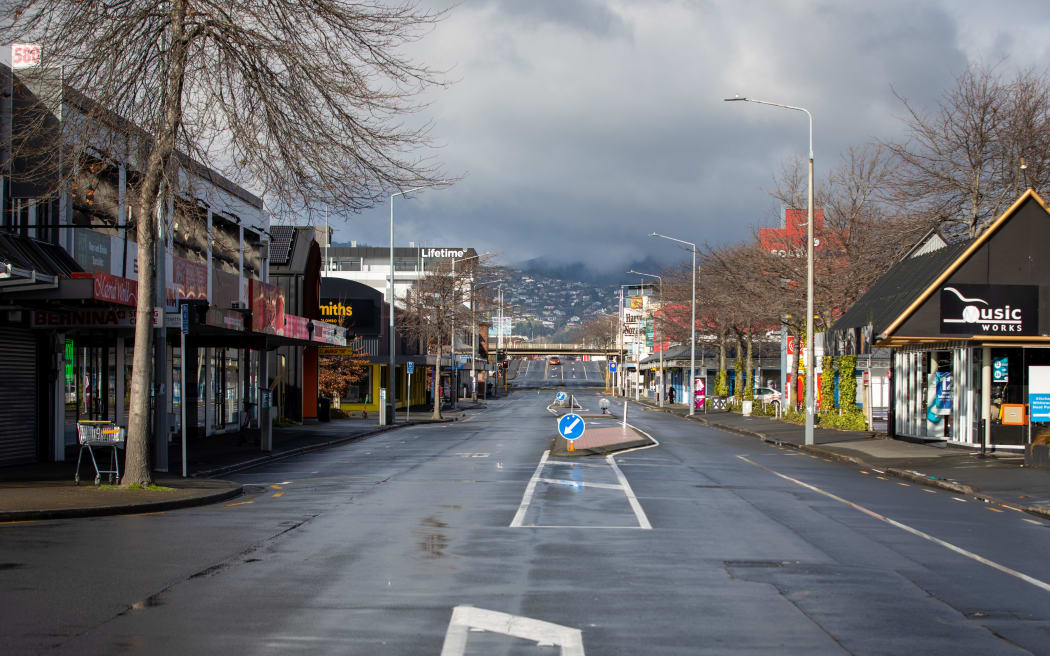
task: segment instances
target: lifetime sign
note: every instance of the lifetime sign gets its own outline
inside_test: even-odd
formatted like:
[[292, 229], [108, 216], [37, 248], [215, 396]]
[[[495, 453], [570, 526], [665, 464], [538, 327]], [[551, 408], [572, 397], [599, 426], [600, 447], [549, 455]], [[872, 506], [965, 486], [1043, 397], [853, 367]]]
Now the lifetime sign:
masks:
[[585, 431], [585, 423], [583, 419], [580, 415], [574, 413], [570, 413], [560, 417], [557, 421], [557, 427], [560, 436], [571, 442], [581, 437]]
[[609, 371], [614, 374], [617, 370], [617, 365], [616, 361], [610, 361], [609, 366]]
[[566, 400], [566, 393], [564, 392], [558, 392], [555, 397], [557, 402], [562, 402]]

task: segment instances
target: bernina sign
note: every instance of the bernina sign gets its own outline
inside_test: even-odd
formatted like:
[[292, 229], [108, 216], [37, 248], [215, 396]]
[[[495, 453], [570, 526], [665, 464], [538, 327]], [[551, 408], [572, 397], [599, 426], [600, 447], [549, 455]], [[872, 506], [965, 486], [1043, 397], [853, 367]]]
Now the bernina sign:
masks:
[[941, 287], [941, 332], [947, 334], [992, 335], [1001, 334], [1023, 336], [1038, 335], [1038, 287], [1030, 285], [998, 285], [954, 284]]

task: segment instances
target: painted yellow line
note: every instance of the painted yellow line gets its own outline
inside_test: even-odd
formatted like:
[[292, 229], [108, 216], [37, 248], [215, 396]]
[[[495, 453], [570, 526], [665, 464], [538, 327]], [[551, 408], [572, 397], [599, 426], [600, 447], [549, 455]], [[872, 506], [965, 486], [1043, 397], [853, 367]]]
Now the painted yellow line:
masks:
[[12, 525], [32, 523], [36, 523], [39, 521], [45, 521], [43, 520], [14, 520], [8, 521], [0, 522], [0, 525]]
[[902, 482], [898, 482], [897, 484], [901, 486], [910, 487], [910, 484]]
[[1017, 512], [1022, 513], [1026, 512], [1023, 509], [1004, 504], [1001, 504], [1002, 507]]
[[282, 496], [285, 493], [283, 492], [278, 492], [273, 495], [273, 498], [277, 498]]
[[860, 470], [859, 474], [860, 473], [864, 475], [870, 475], [870, 473], [869, 472], [864, 470]]
[[230, 507], [244, 505], [255, 503], [252, 501], [244, 501], [242, 502], [233, 503], [229, 504], [226, 504], [226, 507]]
[[272, 484], [269, 486], [273, 489], [278, 489], [276, 490], [282, 489], [281, 485], [273, 484]]
[[924, 492], [932, 494], [936, 494], [937, 493], [936, 491], [927, 489], [923, 489]]
[[999, 513], [1005, 512], [1003, 510], [989, 506], [985, 509], [991, 511]]
[[155, 512], [150, 512], [133, 514], [127, 515], [130, 517], [138, 517], [149, 516], [160, 515], [165, 514], [165, 511], [159, 511]]
[[887, 478], [882, 476], [877, 476], [876, 478], [880, 479], [878, 480], [883, 480], [883, 481], [887, 480]]

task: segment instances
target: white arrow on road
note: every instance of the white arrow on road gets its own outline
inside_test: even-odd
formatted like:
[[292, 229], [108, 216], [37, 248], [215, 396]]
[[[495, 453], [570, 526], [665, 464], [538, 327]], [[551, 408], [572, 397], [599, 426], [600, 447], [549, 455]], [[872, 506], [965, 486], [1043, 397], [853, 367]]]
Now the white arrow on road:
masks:
[[582, 638], [582, 632], [578, 629], [535, 619], [464, 605], [454, 607], [440, 656], [463, 656], [466, 650], [470, 630], [483, 630], [536, 642], [540, 646], [560, 646], [562, 656], [585, 656]]

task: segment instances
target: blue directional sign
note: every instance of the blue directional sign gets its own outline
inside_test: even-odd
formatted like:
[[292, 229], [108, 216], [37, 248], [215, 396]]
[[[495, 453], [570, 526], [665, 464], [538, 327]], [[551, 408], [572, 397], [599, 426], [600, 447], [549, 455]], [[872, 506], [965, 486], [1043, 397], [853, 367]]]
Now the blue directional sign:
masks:
[[609, 371], [614, 374], [617, 370], [617, 362], [615, 361], [610, 361], [609, 366]]
[[556, 401], [561, 402], [566, 400], [566, 393], [564, 392], [558, 392], [556, 396]]
[[582, 436], [585, 430], [585, 423], [582, 417], [574, 413], [569, 413], [559, 418], [557, 422], [558, 433], [565, 439], [569, 441], [575, 440]]

